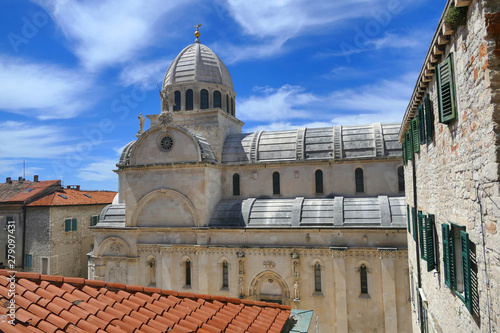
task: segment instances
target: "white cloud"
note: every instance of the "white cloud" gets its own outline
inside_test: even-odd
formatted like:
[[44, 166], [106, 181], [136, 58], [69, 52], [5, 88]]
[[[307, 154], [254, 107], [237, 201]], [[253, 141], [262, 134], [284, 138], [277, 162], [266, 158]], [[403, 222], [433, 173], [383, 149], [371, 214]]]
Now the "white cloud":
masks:
[[0, 100], [0, 109], [19, 114], [31, 116], [41, 119], [70, 118], [75, 116], [84, 109], [90, 106], [88, 96], [91, 85], [91, 79], [86, 75], [76, 70], [70, 70], [47, 64], [29, 62], [18, 59], [13, 59], [0, 56]]
[[173, 59], [162, 58], [149, 62], [137, 62], [126, 66], [122, 71], [120, 75], [120, 80], [124, 86], [137, 85], [144, 89], [154, 89], [158, 83], [161, 89], [162, 84], [161, 79], [162, 79], [169, 66]]
[[78, 171], [77, 177], [82, 179], [86, 181], [97, 181], [116, 180], [117, 176], [112, 170], [116, 169], [117, 160], [113, 159], [104, 159], [100, 162], [95, 162], [88, 165], [82, 168]]
[[185, 6], [188, 2], [173, 1], [151, 0], [146, 4], [140, 1], [132, 0], [90, 0], [86, 1], [68, 0], [59, 1], [41, 0], [31, 0], [38, 3], [48, 11], [56, 23], [71, 42], [71, 48], [87, 69], [94, 70], [119, 63], [124, 63], [130, 60], [140, 51], [146, 47], [152, 45], [160, 35], [154, 28], [159, 18], [165, 14], [181, 6]]
[[0, 156], [8, 157], [9, 159], [22, 158], [55, 158], [71, 152], [74, 149], [69, 145], [68, 138], [63, 132], [65, 131], [59, 127], [53, 126], [33, 126], [27, 123], [11, 121], [1, 122], [0, 140], [3, 144], [0, 147]]
[[376, 39], [370, 39], [364, 44], [368, 45], [372, 45], [377, 50], [388, 48], [413, 48], [425, 46], [427, 45], [429, 38], [422, 38], [423, 31], [419, 30], [418, 31], [414, 31], [406, 35], [391, 33], [386, 33], [383, 37]]
[[295, 86], [285, 85], [277, 89], [267, 87], [257, 89], [256, 94], [239, 102], [237, 110], [239, 117], [243, 120], [252, 120], [259, 123], [250, 130], [273, 130], [302, 127], [322, 127], [336, 125], [352, 125], [379, 122], [385, 123], [392, 122], [400, 122], [402, 118], [415, 83], [416, 73], [408, 73], [394, 80], [381, 80], [370, 85], [361, 86], [357, 89], [347, 89], [334, 91], [327, 95], [316, 95], [305, 92], [303, 88]]

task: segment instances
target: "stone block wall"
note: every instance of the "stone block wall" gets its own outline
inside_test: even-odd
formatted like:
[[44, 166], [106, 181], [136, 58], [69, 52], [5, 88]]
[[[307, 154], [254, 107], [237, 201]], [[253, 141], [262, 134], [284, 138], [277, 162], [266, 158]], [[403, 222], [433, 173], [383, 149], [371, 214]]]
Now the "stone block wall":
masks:
[[[500, 327], [500, 300], [498, 291], [500, 287], [500, 270], [498, 265], [500, 256], [500, 238], [497, 231], [497, 221], [500, 216], [499, 208], [498, 121], [498, 87], [500, 82], [498, 73], [499, 55], [498, 49], [499, 23], [497, 1], [472, 1], [468, 10], [467, 24], [458, 28], [449, 38], [440, 61], [453, 51], [457, 102], [457, 120], [448, 125], [439, 123], [436, 80], [434, 75], [426, 91], [430, 96], [434, 117], [435, 136], [432, 142], [420, 146], [420, 152], [414, 155], [405, 170], [406, 196], [407, 204], [411, 207], [415, 205], [414, 190], [416, 186], [416, 210], [435, 215], [437, 269], [427, 273], [426, 262], [422, 260], [417, 264], [417, 248], [412, 235], [408, 234], [409, 265], [413, 275], [413, 291], [418, 287], [418, 264], [420, 264], [420, 275], [421, 287], [428, 302], [429, 330], [437, 332], [489, 332]], [[452, 223], [465, 227], [470, 239], [476, 246], [480, 317], [472, 317], [463, 301], [445, 285], [443, 257], [443, 240], [441, 227], [443, 223]], [[413, 330], [419, 331], [418, 309], [415, 302], [413, 309]]]

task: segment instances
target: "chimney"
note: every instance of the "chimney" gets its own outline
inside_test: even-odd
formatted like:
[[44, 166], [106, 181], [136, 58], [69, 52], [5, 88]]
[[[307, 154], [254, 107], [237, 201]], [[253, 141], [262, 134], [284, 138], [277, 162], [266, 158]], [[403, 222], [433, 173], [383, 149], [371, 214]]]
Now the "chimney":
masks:
[[12, 183], [11, 177], [7, 177], [6, 179], [6, 183]]
[[79, 191], [80, 191], [80, 185], [76, 185], [76, 190]]
[[23, 181], [23, 177], [18, 177], [18, 181], [20, 182]]
[[39, 182], [39, 176], [38, 175], [34, 175], [33, 180], [33, 182]]

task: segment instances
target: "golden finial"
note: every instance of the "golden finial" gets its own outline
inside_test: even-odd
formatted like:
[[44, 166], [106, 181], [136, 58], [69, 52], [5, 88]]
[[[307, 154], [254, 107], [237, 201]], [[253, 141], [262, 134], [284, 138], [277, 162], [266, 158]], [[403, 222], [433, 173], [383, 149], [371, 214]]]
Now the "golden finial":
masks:
[[198, 39], [200, 35], [199, 28], [200, 26], [201, 28], [202, 24], [196, 24], [195, 26], [196, 30], [195, 33], [195, 37]]

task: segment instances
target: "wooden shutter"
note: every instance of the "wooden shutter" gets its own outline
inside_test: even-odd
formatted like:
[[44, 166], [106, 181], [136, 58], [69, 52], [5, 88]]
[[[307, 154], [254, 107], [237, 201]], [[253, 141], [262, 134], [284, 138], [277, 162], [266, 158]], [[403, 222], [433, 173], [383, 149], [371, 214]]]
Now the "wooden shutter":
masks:
[[443, 257], [444, 271], [445, 283], [451, 290], [452, 286], [451, 284], [450, 269], [450, 261], [449, 263], [450, 251], [449, 238], [450, 230], [448, 224], [444, 223], [442, 225], [442, 230], [443, 252]]
[[431, 271], [436, 268], [435, 267], [434, 246], [434, 215], [430, 214], [425, 218], [425, 233], [427, 262], [427, 271]]
[[426, 247], [426, 239], [424, 236], [425, 228], [424, 224], [425, 216], [421, 211], [418, 211], [418, 218], [419, 238], [419, 244], [421, 253], [421, 257], [423, 260], [427, 260]]
[[65, 232], [67, 232], [71, 231], [71, 219], [66, 219], [65, 222]]
[[425, 115], [426, 121], [425, 119], [426, 127], [427, 143], [431, 143], [433, 141], [434, 133], [434, 120], [433, 113], [431, 107], [431, 103], [429, 94], [426, 94], [424, 101]]
[[413, 222], [413, 235], [414, 241], [416, 241], [417, 233], [418, 233], [417, 224], [416, 218], [415, 209], [413, 206], [411, 209], [412, 220]]
[[453, 55], [451, 52], [446, 59], [437, 66], [437, 83], [438, 101], [440, 122], [448, 124], [456, 119], [456, 97], [453, 66]]
[[471, 296], [471, 275], [470, 277], [471, 266], [469, 254], [469, 240], [468, 235], [464, 230], [460, 231], [461, 252], [463, 268], [464, 292], [465, 297], [464, 302], [471, 313], [472, 313], [472, 304], [470, 294]]
[[450, 281], [452, 291], [457, 289], [456, 280], [456, 270], [455, 249], [454, 232], [454, 228], [455, 227], [451, 226], [449, 234], [448, 242], [449, 246], [449, 250], [448, 255], [449, 253], [448, 262], [449, 260], [450, 277]]
[[419, 131], [418, 124], [418, 117], [416, 117], [411, 120], [411, 127], [412, 145], [413, 151], [414, 153], [418, 153], [420, 148]]
[[419, 130], [420, 144], [425, 144], [426, 142], [426, 135], [425, 133], [426, 129], [425, 122], [424, 105], [420, 105], [418, 108], [418, 116]]
[[32, 267], [32, 255], [30, 254], [26, 254], [25, 257], [25, 267]]
[[77, 220], [78, 219], [74, 218], [72, 220], [72, 228], [71, 226], [72, 231], [76, 231], [77, 229]]
[[406, 139], [403, 140], [402, 148], [403, 162], [406, 167], [407, 164], [406, 147]]
[[405, 134], [406, 147], [406, 156], [407, 160], [411, 160], [412, 158], [412, 139], [411, 134], [409, 129]]

